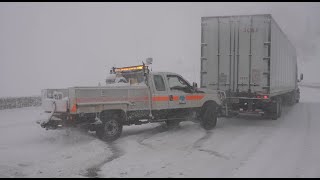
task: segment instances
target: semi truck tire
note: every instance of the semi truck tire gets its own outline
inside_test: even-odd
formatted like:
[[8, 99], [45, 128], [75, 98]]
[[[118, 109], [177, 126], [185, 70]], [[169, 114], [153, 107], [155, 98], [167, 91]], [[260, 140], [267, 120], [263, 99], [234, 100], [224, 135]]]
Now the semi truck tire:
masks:
[[298, 103], [299, 103], [300, 97], [300, 89], [297, 89], [296, 93], [295, 91], [295, 96], [299, 98], [296, 98], [295, 102]]
[[271, 117], [272, 120], [277, 120], [280, 116], [281, 118], [282, 110], [282, 103], [281, 98], [277, 98], [276, 102], [274, 103], [273, 104], [274, 107], [272, 108]]
[[201, 124], [204, 129], [209, 130], [213, 129], [216, 125], [217, 121], [217, 117], [216, 106], [214, 103], [211, 103], [206, 105], [204, 110], [203, 113], [202, 117]]

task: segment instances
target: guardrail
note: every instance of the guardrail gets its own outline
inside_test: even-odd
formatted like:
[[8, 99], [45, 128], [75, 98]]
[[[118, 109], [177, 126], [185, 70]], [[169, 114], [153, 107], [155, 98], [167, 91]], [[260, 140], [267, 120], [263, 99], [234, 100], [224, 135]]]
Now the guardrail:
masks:
[[30, 97], [12, 97], [0, 98], [0, 110], [5, 109], [10, 109], [26, 107], [30, 107], [41, 106], [41, 96], [34, 96]]

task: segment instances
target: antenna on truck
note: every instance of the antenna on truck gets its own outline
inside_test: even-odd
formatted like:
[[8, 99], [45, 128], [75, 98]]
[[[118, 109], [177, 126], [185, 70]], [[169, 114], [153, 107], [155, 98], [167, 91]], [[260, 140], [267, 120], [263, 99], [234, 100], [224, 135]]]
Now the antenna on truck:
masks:
[[[152, 114], [152, 95], [149, 83], [147, 76], [145, 79], [149, 92], [148, 90], [149, 102], [149, 118], [154, 119], [154, 116]], [[142, 62], [143, 66], [144, 75], [146, 75], [145, 69], [146, 67], [146, 65], [151, 65], [153, 60], [150, 56], [149, 58], [146, 59], [146, 63]], [[149, 74], [149, 69], [147, 69], [148, 71]]]

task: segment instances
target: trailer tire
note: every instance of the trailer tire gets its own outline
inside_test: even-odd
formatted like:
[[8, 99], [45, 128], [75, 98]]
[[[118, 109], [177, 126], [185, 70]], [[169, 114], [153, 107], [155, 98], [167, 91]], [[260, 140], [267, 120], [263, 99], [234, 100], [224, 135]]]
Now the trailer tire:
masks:
[[294, 92], [291, 97], [290, 107], [291, 106], [293, 106], [296, 102], [296, 94]]
[[282, 107], [283, 105], [281, 100], [280, 99], [279, 105], [278, 118], [280, 118], [282, 113]]
[[[296, 99], [295, 100], [296, 103], [299, 103], [300, 97], [300, 89], [298, 89], [297, 91], [296, 89], [295, 95]], [[297, 99], [297, 97], [298, 97], [298, 98]]]
[[120, 137], [122, 132], [123, 126], [121, 122], [121, 119], [116, 118], [112, 118], [110, 119], [106, 119], [103, 123], [96, 131], [96, 135], [102, 140], [107, 142], [111, 142], [119, 138]]
[[281, 118], [282, 108], [282, 102], [280, 98], [278, 98], [276, 102], [275, 104], [274, 102], [274, 106], [276, 106], [271, 109], [273, 109], [272, 114], [272, 118], [270, 119], [275, 120], [277, 120], [280, 116]]
[[217, 116], [216, 105], [213, 103], [211, 103], [206, 105], [204, 110], [203, 113], [201, 121], [201, 124], [204, 129], [209, 130], [213, 129], [216, 125], [217, 121]]

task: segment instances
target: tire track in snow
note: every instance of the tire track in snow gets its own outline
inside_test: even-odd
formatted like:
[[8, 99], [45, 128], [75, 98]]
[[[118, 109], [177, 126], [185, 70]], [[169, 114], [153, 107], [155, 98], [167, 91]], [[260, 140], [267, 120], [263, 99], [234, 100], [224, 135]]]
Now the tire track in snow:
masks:
[[86, 173], [84, 175], [85, 177], [94, 178], [99, 178], [98, 172], [100, 171], [102, 166], [114, 160], [119, 158], [125, 154], [118, 146], [115, 142], [113, 142], [108, 144], [111, 150], [112, 154], [113, 155], [107, 158], [103, 161], [98, 164], [91, 167], [87, 169], [86, 168]]
[[236, 166], [231, 169], [230, 174], [232, 176], [243, 166], [249, 161], [251, 157], [253, 157], [256, 152], [258, 152], [259, 148], [262, 146], [266, 139], [266, 138], [270, 135], [266, 134], [265, 135], [261, 137], [255, 145], [246, 153], [244, 157], [240, 159], [236, 165]]
[[[241, 157], [240, 158], [235, 164], [236, 164], [235, 166], [231, 166], [231, 169], [229, 173], [228, 172], [228, 177], [234, 177], [234, 176], [242, 167], [246, 165], [249, 160], [256, 154], [264, 143], [265, 142], [275, 134], [284, 124], [284, 122], [279, 123], [281, 122], [278, 121], [285, 120], [284, 117], [285, 116], [289, 113], [289, 110], [286, 108], [284, 108], [281, 117], [276, 120], [277, 122], [278, 120], [277, 126], [273, 126], [276, 128], [274, 129], [270, 129], [270, 131], [263, 132], [263, 135], [260, 137], [259, 138], [258, 142], [251, 147], [248, 152]], [[270, 119], [271, 123], [273, 121], [275, 121]]]
[[304, 137], [304, 141], [302, 150], [301, 154], [302, 154], [297, 163], [296, 172], [294, 177], [299, 178], [301, 178], [301, 175], [304, 169], [301, 165], [305, 159], [304, 158], [303, 154], [305, 154], [311, 150], [310, 143], [308, 140], [310, 138], [311, 124], [312, 117], [311, 114], [310, 107], [307, 103], [305, 106], [305, 111], [303, 112], [306, 112], [307, 120], [306, 131]]
[[146, 140], [158, 134], [169, 130], [168, 129], [165, 125], [161, 125], [159, 126], [158, 126], [152, 129], [147, 133], [143, 133], [145, 134], [139, 138], [138, 137], [137, 143], [141, 145], [147, 147], [151, 149], [154, 149], [152, 145], [145, 143], [143, 142]]
[[[192, 146], [193, 149], [196, 149], [201, 152], [205, 152], [211, 155], [215, 155], [214, 156], [228, 160], [229, 160], [229, 157], [222, 154], [216, 151], [215, 151], [208, 149], [201, 148], [205, 142], [207, 142], [210, 137], [212, 136], [214, 131], [212, 130], [208, 131], [206, 131], [206, 134], [194, 142]], [[191, 151], [190, 153], [192, 153]]]
[[206, 131], [206, 134], [194, 142], [192, 147], [198, 149], [196, 148], [200, 148], [204, 143], [205, 142], [212, 136], [213, 132], [214, 131]]
[[[101, 170], [101, 167], [110, 162], [114, 160], [119, 158], [125, 154], [123, 150], [119, 146], [116, 142], [112, 142], [112, 143], [107, 144], [111, 146], [107, 146], [111, 149], [112, 154], [113, 155], [107, 158], [103, 161], [98, 164], [86, 169], [86, 173], [84, 175], [85, 177], [94, 178], [99, 178], [98, 172]], [[160, 125], [150, 130], [139, 132], [134, 134], [126, 135], [123, 137], [119, 137], [122, 138], [134, 135], [145, 134], [139, 138], [138, 139], [137, 141], [140, 145], [145, 146], [149, 148], [154, 148], [150, 145], [142, 142], [147, 139], [159, 133], [161, 133], [167, 131], [166, 126], [162, 125]]]

